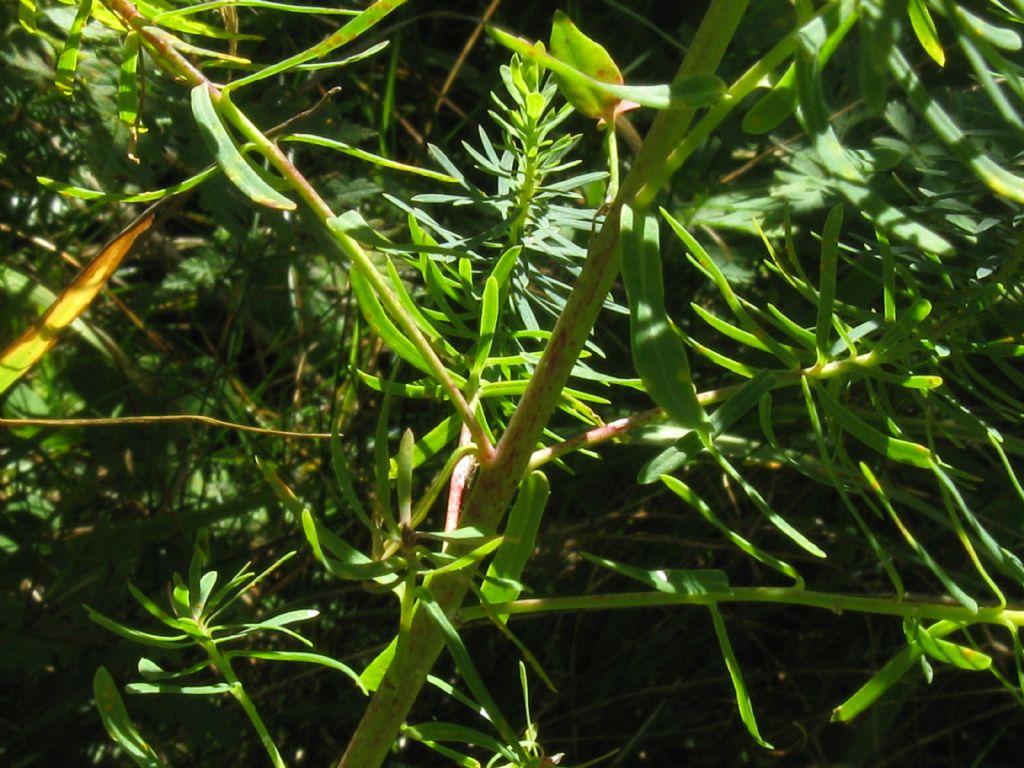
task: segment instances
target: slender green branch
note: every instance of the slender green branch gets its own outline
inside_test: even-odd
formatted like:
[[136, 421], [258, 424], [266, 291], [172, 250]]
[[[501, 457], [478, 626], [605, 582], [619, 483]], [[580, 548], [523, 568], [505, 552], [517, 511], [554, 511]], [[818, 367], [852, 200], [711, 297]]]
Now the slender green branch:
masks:
[[[980, 607], [976, 613], [959, 604], [899, 599], [895, 597], [881, 597], [820, 592], [788, 587], [736, 587], [727, 592], [696, 594], [674, 594], [659, 592], [622, 593], [603, 595], [526, 599], [488, 606], [489, 611], [520, 616], [569, 611], [612, 610], [678, 605], [706, 605], [718, 603], [765, 603], [811, 607], [841, 613], [845, 611], [928, 620], [946, 620], [966, 624], [984, 624], [1024, 626], [1024, 608]], [[458, 618], [464, 622], [486, 619], [486, 611], [478, 605], [460, 610]]]
[[255, 706], [244, 687], [232, 668], [229, 660], [222, 654], [212, 639], [205, 641], [200, 641], [200, 645], [209, 656], [213, 664], [227, 683], [231, 686], [230, 693], [239, 702], [252, 724], [269, 756], [274, 768], [286, 768], [286, 764]]

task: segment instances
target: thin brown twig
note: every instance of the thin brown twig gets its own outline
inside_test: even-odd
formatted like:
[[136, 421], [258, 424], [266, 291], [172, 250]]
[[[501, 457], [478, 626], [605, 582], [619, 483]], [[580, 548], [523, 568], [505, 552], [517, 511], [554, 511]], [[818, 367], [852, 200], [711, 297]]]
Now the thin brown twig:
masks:
[[447, 95], [471, 51], [475, 46], [483, 30], [501, 3], [501, 0], [492, 0], [470, 35], [449, 71], [433, 106], [431, 115], [423, 130], [423, 137], [429, 136], [433, 127], [434, 118], [439, 112], [442, 105], [452, 103], [448, 100]]
[[261, 434], [278, 437], [325, 440], [331, 437], [331, 433], [299, 432], [258, 427], [231, 422], [207, 416], [194, 414], [174, 414], [172, 415], [151, 415], [120, 417], [80, 418], [0, 418], [0, 427], [14, 428], [31, 426], [54, 427], [101, 427], [167, 423], [197, 423], [237, 431]]

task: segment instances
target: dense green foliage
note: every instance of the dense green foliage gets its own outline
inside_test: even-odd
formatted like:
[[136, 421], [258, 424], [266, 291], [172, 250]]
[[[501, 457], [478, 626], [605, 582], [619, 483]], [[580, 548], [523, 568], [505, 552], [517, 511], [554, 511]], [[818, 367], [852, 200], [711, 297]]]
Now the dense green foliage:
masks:
[[[394, 765], [547, 765], [560, 752], [563, 765], [1009, 764], [1024, 746], [1014, 722], [1024, 701], [1022, 514], [1024, 304], [1021, 287], [1024, 132], [1020, 0], [772, 0], [676, 4], [654, 2], [360, 2], [361, 16], [246, 2], [167, 16], [193, 2], [21, 2], [0, 7], [4, 76], [0, 83], [0, 664], [3, 682], [0, 758], [8, 766], [69, 764], [326, 765], [380, 737]], [[84, 264], [133, 220], [149, 228], [91, 306], [40, 359], [18, 370], [12, 352]], [[403, 687], [416, 705], [394, 723], [365, 708], [390, 661], [375, 703]], [[158, 199], [152, 226], [138, 215]], [[483, 17], [513, 34], [484, 31]]]

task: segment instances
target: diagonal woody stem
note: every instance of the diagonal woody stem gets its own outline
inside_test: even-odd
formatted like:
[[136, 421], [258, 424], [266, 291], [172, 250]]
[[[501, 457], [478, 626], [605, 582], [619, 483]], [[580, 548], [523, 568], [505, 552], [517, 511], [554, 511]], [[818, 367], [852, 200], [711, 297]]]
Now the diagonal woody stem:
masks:
[[[589, 250], [586, 263], [562, 312], [529, 385], [490, 459], [482, 460], [472, 492], [462, 514], [461, 525], [496, 530], [514, 496], [543, 431], [558, 404], [561, 393], [619, 272], [619, 212], [623, 203], [636, 201], [637, 192], [660, 189], [665, 159], [684, 136], [693, 116], [693, 109], [661, 112]], [[407, 636], [405, 652], [396, 654], [337, 768], [375, 768], [383, 763], [395, 738], [445, 643], [440, 632], [425, 611], [417, 611]], [[713, 0], [676, 77], [715, 71], [746, 9], [747, 0]], [[464, 574], [445, 574], [426, 583], [438, 605], [450, 615], [458, 610], [468, 590]]]

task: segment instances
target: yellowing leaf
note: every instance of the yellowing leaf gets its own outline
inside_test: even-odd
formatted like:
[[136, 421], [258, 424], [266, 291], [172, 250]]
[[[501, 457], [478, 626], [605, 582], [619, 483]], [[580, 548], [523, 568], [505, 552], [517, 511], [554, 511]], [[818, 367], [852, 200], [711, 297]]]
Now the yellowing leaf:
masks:
[[150, 208], [117, 236], [87, 265], [40, 318], [0, 355], [0, 393], [5, 391], [37, 362], [56, 342], [59, 333], [84, 312], [115, 271], [138, 237], [151, 228], [156, 212], [154, 208]]

